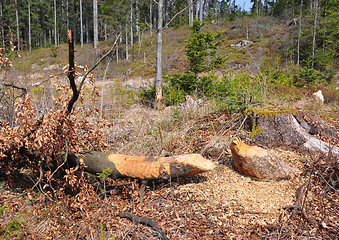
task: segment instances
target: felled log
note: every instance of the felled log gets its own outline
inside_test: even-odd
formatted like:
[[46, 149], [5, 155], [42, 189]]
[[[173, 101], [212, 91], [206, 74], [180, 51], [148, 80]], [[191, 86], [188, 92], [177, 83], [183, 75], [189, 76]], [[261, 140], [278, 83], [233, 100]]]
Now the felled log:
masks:
[[235, 137], [231, 142], [230, 147], [234, 161], [234, 165], [237, 171], [242, 174], [256, 179], [263, 180], [278, 180], [294, 178], [296, 176], [300, 174], [300, 171], [289, 166], [282, 161], [276, 156], [272, 153], [267, 150], [260, 147], [254, 146], [250, 146], [243, 143], [239, 137]]
[[86, 171], [93, 173], [102, 173], [104, 169], [110, 168], [113, 173], [109, 176], [115, 179], [126, 177], [136, 178], [144, 180], [159, 179], [166, 179], [180, 177], [187, 177], [191, 176], [214, 169], [216, 165], [211, 161], [204, 158], [199, 154], [189, 154], [170, 157], [154, 157], [138, 156], [122, 155], [92, 151], [89, 151], [84, 153], [81, 157], [77, 157], [73, 154], [70, 158], [78, 164], [81, 162], [86, 165]]

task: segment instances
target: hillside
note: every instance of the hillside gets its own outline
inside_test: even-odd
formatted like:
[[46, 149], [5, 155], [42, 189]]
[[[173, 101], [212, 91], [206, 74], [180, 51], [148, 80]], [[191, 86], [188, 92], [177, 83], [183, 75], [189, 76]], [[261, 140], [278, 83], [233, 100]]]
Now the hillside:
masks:
[[[290, 37], [293, 26], [269, 17], [252, 18], [245, 17], [234, 21], [217, 22], [205, 25], [201, 31], [221, 32], [220, 55], [226, 56], [226, 61], [210, 72], [199, 73], [199, 79], [211, 79], [213, 92], [194, 89], [190, 94], [194, 98], [202, 98], [202, 107], [189, 108], [184, 100], [172, 105], [169, 99], [180, 99], [179, 93], [188, 93], [179, 88], [172, 88], [167, 77], [164, 94], [167, 102], [159, 108], [155, 108], [145, 94], [152, 86], [155, 73], [156, 45], [156, 35], [144, 32], [140, 47], [136, 44], [129, 47], [130, 59], [125, 60], [125, 45], [119, 45], [119, 62], [114, 54], [100, 64], [86, 85], [73, 113], [66, 121], [63, 138], [54, 139], [48, 134], [56, 131], [54, 123], [60, 121], [64, 123], [59, 111], [71, 97], [67, 75], [68, 45], [21, 52], [22, 56], [12, 59], [13, 67], [1, 72], [1, 78], [14, 85], [26, 88], [32, 99], [17, 103], [21, 92], [15, 89], [4, 97], [1, 103], [3, 136], [21, 124], [26, 127], [20, 133], [33, 129], [34, 121], [46, 115], [46, 133], [42, 129], [40, 143], [36, 140], [22, 142], [27, 145], [41, 144], [41, 155], [35, 163], [27, 152], [11, 165], [1, 165], [0, 207], [0, 236], [6, 239], [160, 239], [159, 235], [150, 227], [117, 217], [120, 212], [129, 211], [138, 216], [154, 219], [169, 239], [286, 239], [298, 237], [333, 239], [338, 237], [338, 216], [337, 212], [338, 186], [338, 159], [305, 153], [298, 149], [288, 149], [285, 145], [273, 149], [286, 163], [302, 171], [302, 175], [292, 180], [272, 181], [258, 181], [240, 174], [234, 168], [229, 143], [236, 134], [247, 143], [253, 145], [257, 144], [253, 137], [254, 130], [246, 127], [241, 122], [247, 118], [246, 108], [250, 106], [272, 105], [281, 108], [288, 107], [294, 109], [297, 115], [325, 131], [315, 136], [339, 147], [339, 85], [338, 64], [334, 62], [335, 75], [326, 79], [326, 73], [309, 68], [296, 67], [287, 50], [292, 41]], [[62, 170], [51, 179], [54, 172], [57, 155], [51, 151], [78, 151], [88, 149], [108, 151], [120, 154], [147, 156], [170, 156], [198, 152], [218, 165], [213, 171], [182, 179], [148, 181], [142, 207], [140, 205], [140, 182], [135, 179], [111, 179], [106, 176], [98, 176], [63, 166]], [[191, 31], [189, 27], [167, 28], [163, 34], [163, 75], [184, 74], [190, 64], [185, 54], [185, 40], [189, 38]], [[92, 66], [111, 46], [114, 39], [99, 43], [96, 50], [89, 44], [76, 47], [75, 59], [79, 66]], [[304, 201], [305, 212], [289, 211], [283, 208], [295, 204], [297, 189], [306, 182], [313, 180]], [[313, 103], [312, 94], [321, 89], [325, 99], [324, 104]], [[40, 175], [38, 165], [26, 168], [20, 165], [39, 164], [48, 163], [44, 169], [46, 175]], [[248, 46], [235, 46], [243, 40], [252, 41]], [[13, 135], [13, 145], [21, 141], [21, 137]], [[17, 116], [13, 113], [15, 108], [23, 114]], [[83, 74], [83, 67], [78, 67], [79, 74]], [[3, 164], [10, 160], [4, 156]]]

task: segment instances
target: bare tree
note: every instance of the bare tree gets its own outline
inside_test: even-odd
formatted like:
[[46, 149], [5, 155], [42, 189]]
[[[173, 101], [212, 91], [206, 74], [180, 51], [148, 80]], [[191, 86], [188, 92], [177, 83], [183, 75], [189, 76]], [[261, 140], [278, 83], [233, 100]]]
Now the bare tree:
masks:
[[136, 30], [138, 38], [139, 51], [138, 55], [140, 53], [141, 41], [140, 26], [140, 15], [139, 0], [136, 0]]
[[83, 15], [82, 10], [82, 0], [80, 0], [80, 35], [81, 49], [83, 46], [83, 18], [82, 13]]
[[203, 20], [203, 8], [204, 0], [200, 0], [200, 8], [199, 13], [200, 11], [199, 20], [201, 23]]
[[17, 49], [20, 50], [20, 37], [19, 22], [19, 18], [18, 9], [18, 5], [17, 0], [15, 0], [16, 17], [17, 33]]
[[189, 13], [189, 26], [193, 26], [193, 3], [192, 5], [193, 1], [194, 0], [188, 0], [188, 2], [189, 6], [190, 6], [188, 11]]
[[98, 42], [98, 4], [97, 0], [93, 0], [93, 19], [94, 35], [94, 48], [97, 48]]
[[130, 36], [131, 40], [130, 41], [132, 47], [134, 43], [133, 40], [133, 4], [131, 1], [130, 10]]
[[127, 62], [129, 59], [129, 55], [128, 40], [128, 26], [126, 23], [126, 58]]
[[158, 102], [162, 101], [162, 80], [163, 82], [162, 75], [162, 41], [163, 21], [163, 6], [164, 0], [159, 0], [158, 3], [158, 17], [157, 36], [157, 40], [156, 47], [157, 51], [156, 56], [156, 73], [155, 84], [156, 98], [155, 96], [156, 102]]
[[315, 52], [316, 36], [317, 21], [318, 7], [318, 2], [320, 1], [316, 0], [315, 0], [314, 5], [315, 5], [314, 8], [315, 13], [314, 20], [313, 38], [312, 47], [312, 67], [314, 67], [314, 60]]
[[57, 19], [56, 4], [56, 0], [54, 0], [54, 44], [57, 45], [58, 45], [57, 42]]
[[302, 14], [303, 4], [303, 0], [301, 0], [300, 7], [299, 25], [298, 39], [297, 48], [297, 66], [299, 66], [300, 62], [300, 41], [301, 37], [302, 21]]
[[179, 15], [181, 14], [194, 4], [194, 2], [191, 3], [173, 16], [163, 28], [163, 8], [164, 0], [159, 0], [157, 6], [158, 4], [158, 20], [157, 33], [156, 54], [156, 75], [154, 85], [156, 93], [155, 99], [157, 103], [158, 102], [162, 101], [162, 85], [163, 81], [162, 76], [162, 33], [163, 29], [167, 28], [172, 21]]
[[[1, 32], [3, 45], [4, 47], [5, 45], [4, 32], [4, 28], [2, 24], [1, 25]], [[3, 1], [1, 1], [0, 4], [0, 17], [2, 20], [3, 12]]]
[[150, 0], [150, 24], [149, 24], [151, 36], [152, 37], [153, 32], [152, 17], [153, 19], [152, 15], [153, 11], [152, 12], [153, 8], [152, 10], [153, 2], [154, 1]]
[[30, 0], [28, 0], [28, 22], [29, 26], [28, 24], [29, 30], [28, 29], [29, 40], [29, 49], [31, 52], [31, 19], [30, 4]]

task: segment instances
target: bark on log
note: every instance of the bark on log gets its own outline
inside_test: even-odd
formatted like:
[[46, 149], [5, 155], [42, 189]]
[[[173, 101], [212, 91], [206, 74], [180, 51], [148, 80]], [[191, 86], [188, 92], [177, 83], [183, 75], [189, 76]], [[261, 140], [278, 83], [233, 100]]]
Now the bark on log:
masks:
[[171, 157], [154, 157], [136, 156], [122, 155], [92, 151], [89, 151], [84, 153], [81, 158], [72, 155], [69, 159], [78, 163], [83, 162], [86, 166], [86, 171], [93, 173], [101, 173], [103, 169], [110, 168], [112, 171], [111, 177], [115, 179], [117, 178], [128, 177], [147, 180], [154, 179], [166, 179], [180, 177], [187, 177], [191, 176], [214, 169], [216, 165], [211, 161], [204, 158], [199, 154], [190, 154]]
[[230, 148], [232, 152], [232, 156], [234, 160], [234, 164], [237, 171], [242, 174], [252, 177], [256, 179], [276, 180], [280, 180], [293, 178], [301, 173], [300, 171], [289, 166], [282, 161], [276, 156], [272, 153], [265, 149], [255, 146], [250, 146], [243, 143], [239, 137], [235, 137], [230, 144]]
[[325, 155], [331, 154], [335, 158], [339, 158], [339, 148], [316, 138], [300, 125], [294, 116], [290, 114], [279, 114], [272, 117], [267, 117], [261, 116], [256, 118], [256, 128], [261, 130], [259, 131], [262, 133], [258, 133], [254, 138], [256, 143], [269, 147], [285, 146], [294, 149], [299, 149], [303, 151], [315, 153], [319, 152]]

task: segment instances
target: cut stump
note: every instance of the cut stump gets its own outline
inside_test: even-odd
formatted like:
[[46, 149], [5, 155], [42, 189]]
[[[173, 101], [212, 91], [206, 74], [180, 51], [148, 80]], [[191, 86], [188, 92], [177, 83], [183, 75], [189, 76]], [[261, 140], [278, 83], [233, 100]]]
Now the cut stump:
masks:
[[189, 154], [170, 157], [154, 157], [138, 156], [122, 155], [92, 151], [84, 152], [81, 158], [72, 155], [70, 159], [78, 164], [83, 162], [86, 166], [86, 171], [93, 173], [102, 173], [104, 169], [110, 168], [112, 172], [110, 176], [115, 179], [126, 177], [136, 178], [144, 180], [159, 179], [166, 179], [180, 177], [187, 177], [191, 176], [214, 169], [216, 165], [211, 161], [204, 158], [199, 154]]
[[230, 147], [234, 161], [235, 169], [240, 173], [246, 176], [252, 177], [256, 179], [263, 180], [278, 180], [294, 178], [301, 173], [299, 170], [290, 167], [273, 154], [265, 149], [255, 146], [250, 146], [243, 143], [239, 137], [235, 137], [231, 142]]
[[[319, 153], [325, 155], [329, 155], [339, 160], [339, 148], [335, 146], [325, 142], [311, 135], [309, 129], [303, 127], [296, 119], [292, 114], [286, 113], [282, 114], [273, 114], [273, 116], [261, 116], [255, 115], [251, 118], [252, 132], [254, 127], [257, 132], [254, 137], [255, 141], [257, 144], [269, 147], [287, 147], [291, 149], [298, 149], [304, 152]], [[313, 132], [313, 134], [317, 132]]]

